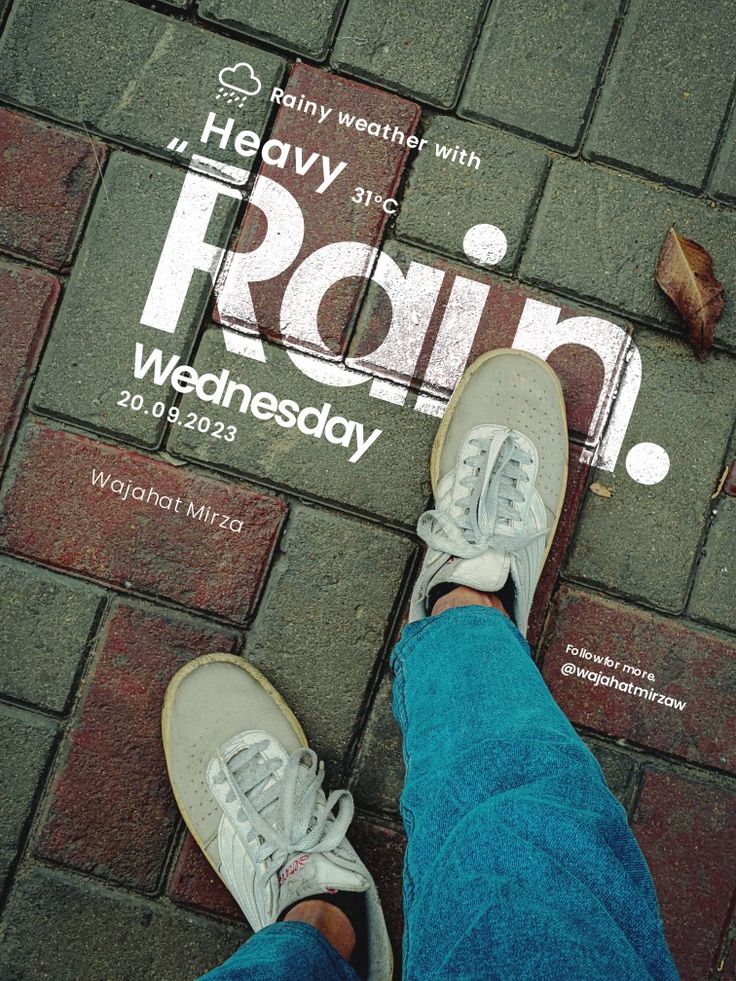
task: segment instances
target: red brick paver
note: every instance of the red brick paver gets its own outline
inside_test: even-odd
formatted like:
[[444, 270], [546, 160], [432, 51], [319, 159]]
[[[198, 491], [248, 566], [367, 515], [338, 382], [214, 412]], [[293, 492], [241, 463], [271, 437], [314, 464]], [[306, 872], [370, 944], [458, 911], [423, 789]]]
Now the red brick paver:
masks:
[[160, 735], [161, 708], [166, 685], [177, 669], [191, 658], [215, 650], [233, 650], [237, 641], [237, 634], [193, 618], [176, 615], [149, 606], [120, 602], [113, 610], [98, 645], [99, 651], [78, 724], [72, 735], [68, 756], [53, 786], [48, 814], [41, 832], [38, 848], [39, 855], [111, 880], [150, 890], [156, 887], [179, 814], [169, 788]]
[[376, 881], [394, 953], [396, 966], [395, 976], [400, 976], [403, 922], [403, 899], [402, 886], [403, 864], [406, 845], [406, 837], [403, 833], [372, 823], [366, 818], [358, 817], [352, 824], [349, 834], [349, 839]]
[[[212, 611], [239, 622], [246, 618], [257, 597], [286, 508], [278, 498], [259, 494], [242, 484], [226, 483], [108, 444], [36, 424], [30, 427], [16, 457], [17, 469], [4, 500], [0, 521], [0, 540], [13, 552], [144, 592], [156, 594], [195, 608]], [[213, 521], [186, 514], [191, 501], [195, 515], [202, 506], [221, 516]], [[224, 515], [243, 524], [239, 533], [220, 526]], [[93, 484], [93, 472], [111, 475], [106, 488]], [[144, 496], [143, 500], [132, 499], [136, 486]]]
[[717, 956], [734, 894], [733, 866], [729, 859], [736, 851], [736, 795], [714, 785], [678, 774], [647, 769], [644, 773], [639, 799], [632, 825], [653, 875], [668, 941], [683, 981], [703, 981]]
[[[417, 127], [421, 110], [411, 102], [299, 62], [292, 70], [285, 92], [334, 109], [321, 124], [311, 113], [280, 107], [270, 136], [292, 146], [304, 148], [307, 157], [313, 153], [329, 156], [333, 169], [342, 161], [348, 165], [324, 193], [316, 193], [323, 176], [321, 161], [302, 176], [265, 165], [260, 172], [280, 183], [296, 198], [304, 217], [304, 241], [296, 260], [283, 274], [251, 287], [260, 330], [278, 338], [282, 336], [278, 328], [285, 288], [298, 265], [308, 256], [328, 244], [346, 241], [378, 246], [388, 217], [381, 206], [351, 202], [356, 186], [371, 190], [385, 200], [395, 196], [408, 155], [407, 148], [339, 124], [339, 112], [391, 124], [411, 136]], [[320, 307], [320, 329], [323, 340], [335, 350], [340, 349], [366, 282], [351, 277], [332, 287]], [[260, 209], [249, 207], [236, 248], [246, 253], [256, 247], [265, 234], [265, 221]]]
[[60, 291], [59, 281], [51, 276], [14, 263], [0, 265], [0, 377], [4, 380], [0, 392], [0, 467], [4, 461], [29, 387]]
[[55, 270], [61, 269], [71, 258], [82, 218], [104, 161], [105, 149], [103, 145], [65, 132], [27, 116], [0, 109], [0, 247], [18, 255], [31, 258]]
[[527, 638], [531, 645], [535, 645], [541, 633], [548, 607], [567, 548], [574, 529], [578, 512], [584, 495], [590, 468], [588, 464], [581, 462], [581, 447], [575, 443], [569, 445], [568, 483], [562, 511], [552, 546], [548, 555], [534, 596], [534, 600], [530, 614]]
[[[550, 631], [544, 642], [543, 674], [556, 700], [574, 723], [700, 763], [736, 772], [736, 749], [733, 738], [733, 720], [736, 716], [736, 641], [602, 597], [565, 586], [557, 596]], [[633, 693], [602, 685], [577, 675], [578, 669], [596, 673], [687, 703], [683, 710]], [[563, 665], [571, 665], [575, 673], [563, 674]], [[609, 659], [609, 664], [594, 661], [596, 657]], [[636, 671], [627, 671], [623, 664], [631, 665]], [[568, 644], [580, 653], [567, 650]], [[584, 647], [592, 656], [581, 653]]]
[[168, 890], [170, 896], [175, 902], [196, 908], [204, 912], [211, 913], [239, 921], [243, 921], [243, 915], [230, 893], [212, 868], [191, 835], [187, 833], [182, 848], [175, 865]]

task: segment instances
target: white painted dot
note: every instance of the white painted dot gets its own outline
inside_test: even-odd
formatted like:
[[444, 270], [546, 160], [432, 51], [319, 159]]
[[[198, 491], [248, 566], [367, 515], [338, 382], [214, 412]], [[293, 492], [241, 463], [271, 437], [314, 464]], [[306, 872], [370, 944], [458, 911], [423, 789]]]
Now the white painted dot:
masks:
[[653, 485], [662, 481], [668, 474], [670, 467], [670, 458], [665, 449], [657, 444], [646, 442], [642, 442], [631, 448], [626, 457], [626, 470], [632, 479], [644, 485]]
[[469, 229], [465, 235], [463, 242], [463, 249], [468, 258], [479, 265], [492, 266], [500, 262], [506, 254], [508, 247], [506, 236], [498, 227], [488, 224], [477, 224]]

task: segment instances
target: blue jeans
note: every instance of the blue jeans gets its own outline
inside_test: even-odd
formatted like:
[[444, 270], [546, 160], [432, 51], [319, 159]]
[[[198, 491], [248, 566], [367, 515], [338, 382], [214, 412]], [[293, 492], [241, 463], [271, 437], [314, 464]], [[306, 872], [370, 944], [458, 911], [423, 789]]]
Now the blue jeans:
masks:
[[[528, 645], [511, 621], [496, 610], [476, 606], [453, 609], [407, 626], [392, 656], [395, 713], [403, 733], [407, 773], [400, 806], [409, 841], [404, 870], [405, 933], [403, 942], [404, 978], [410, 981], [442, 979], [534, 979], [538, 981], [677, 981], [677, 974], [666, 944], [650, 874], [621, 807], [609, 791], [596, 761], [553, 700], [531, 658]], [[298, 975], [300, 981], [357, 980], [357, 976], [312, 926], [280, 923], [260, 931], [221, 967], [205, 975], [206, 981], [282, 981]]]

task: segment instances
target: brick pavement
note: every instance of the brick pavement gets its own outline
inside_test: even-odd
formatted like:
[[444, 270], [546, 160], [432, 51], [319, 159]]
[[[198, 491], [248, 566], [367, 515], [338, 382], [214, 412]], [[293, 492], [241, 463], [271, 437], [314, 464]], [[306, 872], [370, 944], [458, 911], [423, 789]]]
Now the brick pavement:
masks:
[[[559, 10], [537, 0], [426, 4], [216, 0], [0, 0], [0, 363], [5, 384], [0, 400], [0, 637], [0, 738], [8, 788], [0, 824], [2, 976], [11, 979], [188, 978], [221, 960], [246, 933], [230, 898], [184, 832], [166, 782], [157, 730], [161, 693], [177, 664], [213, 647], [245, 653], [269, 674], [294, 706], [335, 780], [348, 780], [360, 809], [354, 838], [376, 872], [396, 945], [400, 932], [400, 741], [391, 713], [387, 652], [400, 627], [419, 550], [411, 528], [430, 496], [426, 465], [439, 409], [467, 358], [512, 342], [528, 304], [553, 315], [552, 348], [578, 326], [613, 321], [607, 374], [595, 352], [569, 341], [546, 354], [563, 381], [573, 439], [566, 511], [532, 617], [534, 652], [556, 697], [595, 753], [651, 864], [672, 949], [684, 981], [736, 979], [735, 675], [736, 392], [736, 125], [733, 46], [725, 26], [736, 16], [735, 0], [704, 4], [695, 23], [688, 4], [574, 0]], [[224, 335], [218, 323], [233, 322], [214, 301], [206, 273], [195, 272], [174, 333], [144, 334], [138, 320], [206, 113], [234, 113], [216, 100], [218, 68], [248, 60], [264, 84], [399, 126], [417, 139], [410, 150], [251, 97], [236, 110], [239, 127], [348, 161], [354, 181], [402, 205], [395, 216], [343, 198], [316, 195], [315, 172], [278, 174], [306, 216], [300, 260], [337, 241], [382, 247], [403, 273], [421, 268], [438, 295], [415, 341], [391, 348], [387, 293], [360, 274], [339, 280], [318, 307], [319, 337], [302, 357], [285, 348], [279, 306], [291, 272], [252, 284], [253, 309], [266, 341], [253, 361], [253, 333]], [[148, 407], [160, 398], [161, 414], [119, 407], [137, 340], [205, 370], [225, 368], [252, 386], [384, 431], [363, 462], [351, 464], [345, 449], [241, 413], [235, 442], [179, 424], [200, 405], [191, 393], [179, 399], [180, 422], [167, 420], [175, 395], [146, 378], [133, 383]], [[710, 250], [727, 295], [714, 353], [704, 366], [693, 360], [673, 310], [652, 282], [659, 244], [672, 223]], [[588, 454], [624, 377], [640, 356], [643, 380], [614, 471], [591, 468]], [[208, 241], [250, 250], [268, 233], [261, 210], [221, 194], [207, 229]], [[563, 663], [591, 665], [595, 656], [626, 664], [627, 676], [672, 704], [562, 676]], [[625, 464], [630, 449], [647, 441], [664, 445], [672, 465], [665, 481], [647, 486], [631, 478]], [[481, 221], [503, 229], [509, 247], [490, 272], [465, 250], [464, 233]], [[415, 150], [418, 138], [466, 147], [482, 158], [481, 172]], [[240, 523], [236, 532], [178, 514], [173, 499], [206, 503]], [[477, 305], [477, 332], [445, 314], [460, 282]], [[328, 388], [318, 379], [341, 359], [364, 372], [344, 388]], [[230, 144], [202, 150], [224, 163], [254, 169]], [[91, 484], [89, 468], [114, 472], [118, 492]], [[156, 491], [148, 500], [120, 500], [127, 482]], [[232, 413], [211, 404], [211, 425], [232, 423]], [[184, 157], [169, 145], [174, 137], [194, 144]], [[593, 480], [613, 490], [609, 498], [588, 491]]]

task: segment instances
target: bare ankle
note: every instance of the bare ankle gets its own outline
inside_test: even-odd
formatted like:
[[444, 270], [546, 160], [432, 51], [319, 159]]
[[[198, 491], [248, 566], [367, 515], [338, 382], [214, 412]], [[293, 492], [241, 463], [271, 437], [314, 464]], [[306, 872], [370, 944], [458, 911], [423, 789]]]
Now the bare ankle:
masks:
[[495, 593], [487, 593], [465, 586], [459, 586], [439, 598], [432, 608], [431, 615], [437, 615], [448, 609], [472, 605], [489, 607], [497, 609], [508, 617], [508, 612], [499, 598]]
[[319, 931], [337, 951], [345, 961], [349, 961], [355, 947], [356, 937], [354, 929], [348, 917], [342, 910], [328, 902], [321, 900], [306, 900], [295, 905], [284, 917], [284, 921], [298, 921], [308, 923]]

